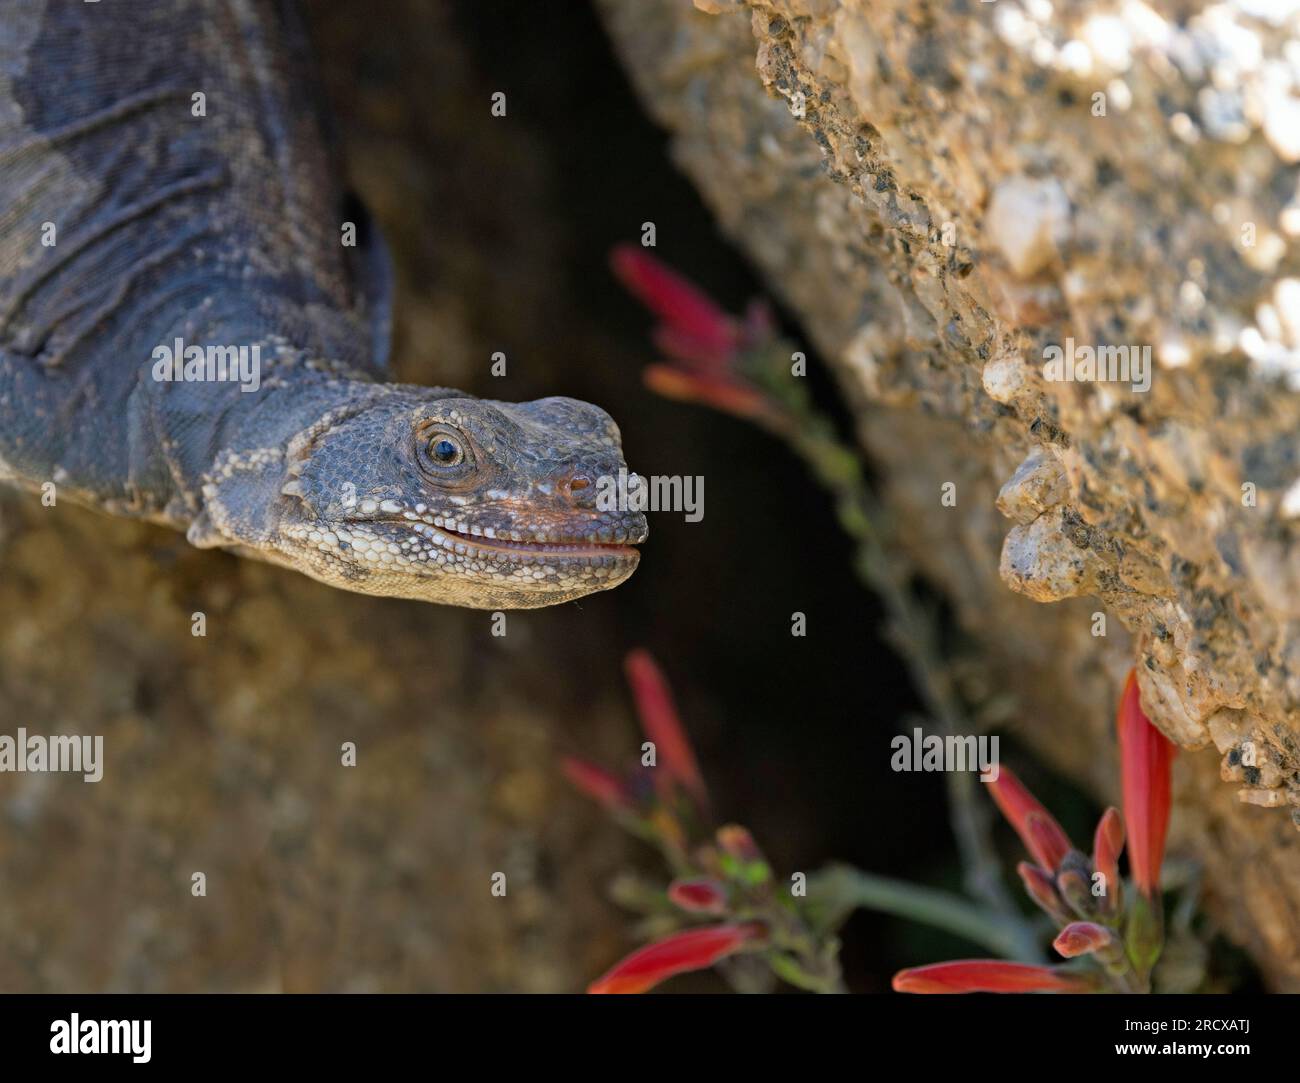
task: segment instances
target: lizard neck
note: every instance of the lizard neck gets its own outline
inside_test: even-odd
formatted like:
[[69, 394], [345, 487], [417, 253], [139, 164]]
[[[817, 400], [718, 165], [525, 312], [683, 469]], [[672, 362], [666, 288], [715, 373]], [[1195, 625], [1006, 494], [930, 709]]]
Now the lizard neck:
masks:
[[185, 391], [167, 393], [157, 415], [163, 435], [160, 442], [176, 484], [169, 519], [187, 531], [188, 540], [200, 547], [237, 546], [266, 551], [275, 541], [294, 446], [390, 394], [393, 386], [336, 373], [316, 363], [294, 360], [289, 371], [275, 372], [255, 390], [241, 390], [237, 384], [216, 393], [209, 389], [192, 405]]
[[115, 343], [121, 360], [99, 370], [94, 388], [77, 375], [22, 360], [0, 358], [0, 477], [32, 489], [52, 481], [59, 497], [127, 517], [143, 518], [186, 529], [203, 511], [202, 489], [218, 461], [263, 450], [271, 458], [298, 433], [332, 410], [368, 401], [384, 387], [361, 370], [310, 360], [304, 352], [287, 350], [282, 339], [246, 332], [249, 320], [233, 319], [210, 322], [199, 331], [192, 326], [141, 321]]

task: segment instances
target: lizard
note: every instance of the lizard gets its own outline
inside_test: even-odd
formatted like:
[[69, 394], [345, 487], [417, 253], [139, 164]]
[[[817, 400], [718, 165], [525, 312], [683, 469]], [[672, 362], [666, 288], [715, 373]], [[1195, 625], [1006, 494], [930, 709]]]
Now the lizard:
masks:
[[560, 603], [622, 583], [635, 570], [648, 527], [641, 513], [602, 506], [599, 482], [626, 470], [618, 426], [602, 408], [563, 396], [516, 404], [389, 380], [391, 271], [379, 230], [341, 187], [336, 149], [315, 86], [306, 35], [294, 8], [283, 0], [116, 0], [105, 4], [14, 0], [0, 17], [0, 480], [34, 491], [50, 485], [74, 503], [183, 530], [190, 543], [286, 566], [327, 584], [356, 592], [483, 609], [532, 608]]

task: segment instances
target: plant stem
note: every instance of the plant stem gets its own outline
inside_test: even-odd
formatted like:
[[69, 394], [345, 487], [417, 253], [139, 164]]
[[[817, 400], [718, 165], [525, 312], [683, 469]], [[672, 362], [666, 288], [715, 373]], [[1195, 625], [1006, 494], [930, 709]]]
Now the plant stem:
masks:
[[1020, 921], [1010, 922], [959, 895], [861, 871], [849, 865], [833, 864], [818, 873], [810, 894], [826, 912], [823, 918], [833, 921], [837, 915], [855, 907], [861, 907], [921, 922], [945, 930], [986, 948], [1003, 957], [1014, 956], [1018, 949]]

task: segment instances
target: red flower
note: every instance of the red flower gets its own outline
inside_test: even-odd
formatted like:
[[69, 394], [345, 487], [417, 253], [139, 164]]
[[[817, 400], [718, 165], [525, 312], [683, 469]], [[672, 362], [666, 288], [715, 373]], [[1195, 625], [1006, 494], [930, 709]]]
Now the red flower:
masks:
[[633, 802], [623, 780], [605, 769], [578, 758], [565, 756], [561, 764], [564, 773], [575, 787], [607, 808], [614, 809], [627, 807]]
[[1118, 867], [1118, 859], [1124, 845], [1124, 827], [1120, 813], [1112, 807], [1106, 810], [1098, 824], [1094, 835], [1093, 866], [1095, 872], [1102, 874], [1105, 886], [1104, 909], [1111, 914], [1118, 910], [1121, 885]]
[[1082, 921], [1069, 924], [1060, 932], [1052, 944], [1063, 957], [1070, 958], [1098, 951], [1110, 945], [1114, 938], [1108, 929], [1095, 923]]
[[673, 881], [668, 888], [668, 898], [678, 907], [688, 912], [707, 914], [724, 914], [727, 908], [727, 896], [724, 887], [715, 880], [699, 878], [695, 879]]
[[672, 365], [652, 364], [644, 370], [643, 379], [650, 389], [667, 398], [709, 406], [720, 411], [744, 418], [759, 418], [770, 411], [770, 405], [765, 395], [755, 388], [737, 380], [708, 377]]
[[1149, 720], [1142, 710], [1135, 673], [1131, 669], [1120, 701], [1117, 720], [1119, 736], [1124, 814], [1129, 846], [1129, 860], [1133, 878], [1140, 891], [1150, 900], [1158, 890], [1171, 804], [1171, 768], [1174, 746]]
[[766, 929], [760, 922], [725, 924], [678, 932], [638, 950], [625, 958], [588, 988], [589, 994], [640, 993], [677, 974], [706, 968], [746, 947], [749, 942], [763, 938]]
[[[1106, 809], [1094, 832], [1092, 860], [1075, 851], [1064, 831], [1010, 770], [1003, 768], [991, 785], [993, 798], [1038, 863], [1021, 862], [1017, 869], [1029, 895], [1061, 927], [1053, 945], [1064, 958], [1095, 955], [1091, 973], [993, 961], [969, 960], [902, 971], [894, 979], [894, 989], [907, 992], [1034, 991], [1070, 988], [1091, 991], [1107, 985], [1125, 991], [1149, 991], [1151, 973], [1163, 949], [1163, 915], [1157, 894], [1170, 806], [1170, 763], [1174, 748], [1142, 713], [1135, 675], [1130, 671], [1120, 703], [1118, 718], [1125, 816], [1113, 808]], [[1126, 823], [1133, 878], [1140, 891], [1124, 900], [1117, 864], [1126, 840]]]
[[1027, 849], [1039, 865], [1054, 873], [1059, 869], [1061, 862], [1072, 848], [1070, 841], [1058, 823], [1024, 786], [1010, 769], [1001, 766], [997, 779], [987, 782], [998, 807], [1020, 837]]
[[700, 289], [636, 245], [624, 244], [616, 247], [610, 255], [612, 269], [628, 290], [664, 322], [656, 335], [656, 342], [667, 354], [703, 367], [724, 367], [730, 364], [742, 342], [742, 327]]
[[894, 976], [892, 986], [895, 991], [912, 993], [1029, 992], [1082, 992], [1091, 990], [1092, 984], [1087, 978], [1051, 967], [995, 960], [960, 960], [907, 969]]
[[751, 304], [743, 320], [732, 317], [696, 286], [636, 245], [618, 245], [611, 254], [611, 268], [624, 285], [661, 320], [652, 335], [657, 348], [674, 363], [650, 365], [643, 375], [648, 387], [665, 397], [702, 404], [744, 418], [777, 424], [778, 413], [766, 395], [741, 376], [736, 365], [743, 353], [771, 339], [775, 326], [769, 309], [761, 301]]
[[1028, 894], [1042, 909], [1056, 920], [1058, 924], [1067, 924], [1070, 920], [1069, 913], [1057, 889], [1054, 879], [1051, 874], [1040, 868], [1027, 862], [1020, 862], [1017, 866], [1017, 871]]
[[692, 749], [678, 714], [666, 679], [649, 653], [643, 650], [633, 650], [625, 658], [625, 672], [635, 700], [645, 734], [655, 744], [657, 769], [654, 776], [661, 793], [667, 793], [674, 783], [682, 786], [701, 809], [707, 805], [707, 792]]

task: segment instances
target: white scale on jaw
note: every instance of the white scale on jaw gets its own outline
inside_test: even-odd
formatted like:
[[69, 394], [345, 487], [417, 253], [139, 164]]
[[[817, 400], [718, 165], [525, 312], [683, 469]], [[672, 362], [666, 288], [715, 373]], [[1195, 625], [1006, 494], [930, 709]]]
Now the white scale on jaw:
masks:
[[[561, 542], [551, 541], [544, 532], [536, 532], [531, 538], [516, 532], [499, 532], [490, 527], [482, 528], [462, 521], [456, 522], [439, 516], [419, 515], [408, 511], [403, 513], [404, 519], [415, 524], [411, 528], [416, 534], [460, 555], [491, 557], [507, 556], [516, 560], [523, 560], [584, 555], [598, 559], [617, 554], [600, 552], [600, 548], [621, 546], [629, 541], [626, 532], [601, 531], [598, 535], [589, 539]], [[510, 543], [530, 548], [512, 549], [489, 545], [474, 545], [474, 537]]]
[[[410, 559], [427, 560], [433, 551], [428, 542], [438, 546], [444, 554], [471, 559], [507, 559], [517, 563], [533, 563], [547, 559], [575, 560], [586, 558], [582, 563], [601, 562], [624, 555], [619, 548], [634, 541], [626, 530], [618, 531], [606, 527], [580, 540], [555, 541], [542, 530], [530, 534], [479, 526], [453, 517], [433, 514], [427, 505], [419, 503], [411, 507], [390, 498], [382, 500], [368, 498], [357, 503], [357, 510], [366, 516], [381, 512], [402, 518], [379, 521], [395, 523], [405, 521], [415, 533], [399, 545], [366, 536], [363, 523], [359, 523], [351, 530], [344, 528], [329, 533], [313, 531], [311, 540], [326, 548], [340, 541], [349, 544], [364, 556], [372, 552], [399, 556], [404, 563]], [[474, 537], [520, 546], [515, 550], [504, 545], [474, 544]]]

